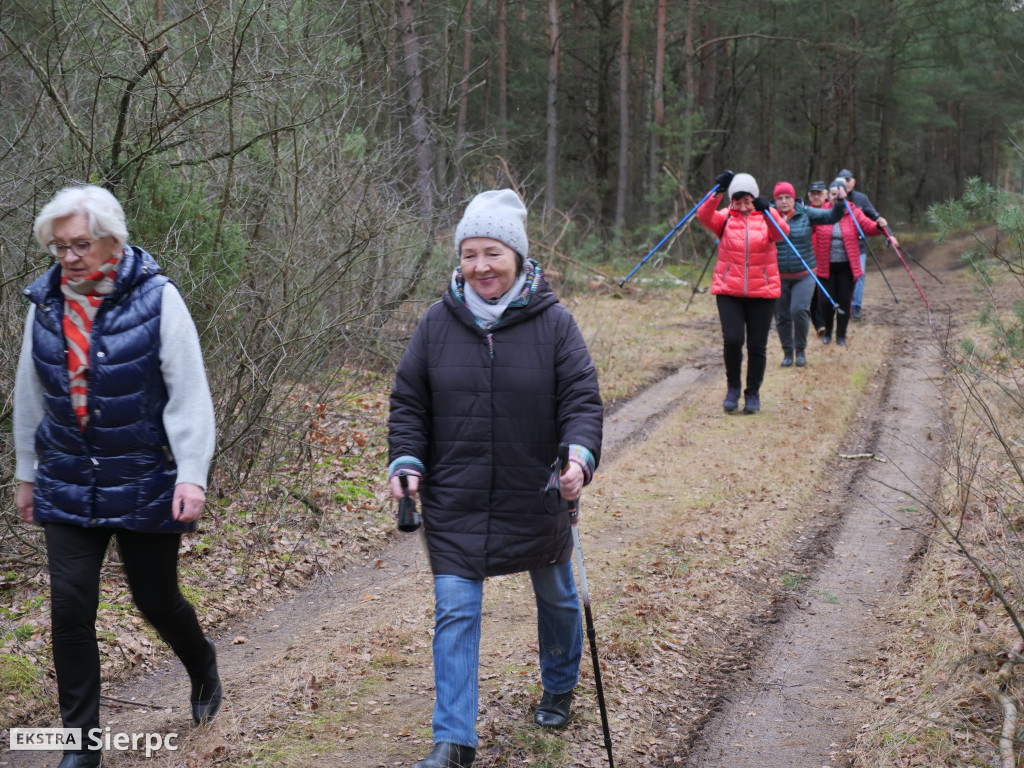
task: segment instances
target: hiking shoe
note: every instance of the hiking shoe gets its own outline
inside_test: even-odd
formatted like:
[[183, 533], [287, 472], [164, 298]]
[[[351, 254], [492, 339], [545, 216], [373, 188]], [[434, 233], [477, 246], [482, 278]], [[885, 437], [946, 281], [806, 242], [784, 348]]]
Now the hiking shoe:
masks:
[[545, 690], [535, 712], [534, 719], [535, 724], [543, 728], [559, 729], [565, 726], [568, 719], [573, 698], [573, 690], [562, 694], [551, 694]]
[[425, 759], [414, 764], [412, 768], [470, 768], [474, 764], [476, 748], [450, 743], [436, 743], [432, 753]]
[[826, 333], [822, 336], [822, 343], [826, 345], [830, 343], [831, 341], [831, 335], [830, 335]]
[[847, 346], [845, 338], [837, 338], [836, 341], [837, 346], [845, 347]]
[[789, 367], [793, 365], [793, 360], [792, 353], [786, 352], [782, 361], [781, 364], [782, 367]]
[[740, 393], [738, 388], [727, 387], [727, 393], [723, 402], [723, 409], [727, 412], [733, 412], [737, 410]]
[[746, 395], [743, 412], [746, 414], [755, 414], [759, 412], [760, 408], [760, 404], [759, 395]]
[[862, 311], [860, 305], [853, 305], [851, 308], [851, 318], [858, 320], [862, 319]]
[[806, 365], [806, 358], [805, 354], [803, 350], [797, 350], [795, 358], [795, 365], [798, 367], [802, 367]]

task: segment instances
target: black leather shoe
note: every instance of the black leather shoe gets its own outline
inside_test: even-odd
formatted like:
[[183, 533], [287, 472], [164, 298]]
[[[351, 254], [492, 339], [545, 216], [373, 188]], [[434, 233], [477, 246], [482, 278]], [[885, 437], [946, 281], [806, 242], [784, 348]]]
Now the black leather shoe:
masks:
[[831, 336], [827, 333], [822, 336], [822, 343], [826, 345], [830, 343], [831, 341]]
[[101, 768], [103, 762], [102, 753], [97, 751], [89, 751], [91, 752], [73, 753], [65, 753], [61, 761], [57, 768]]
[[191, 705], [193, 721], [196, 725], [212, 720], [219, 710], [222, 703], [223, 693], [222, 685], [217, 671], [215, 646], [209, 638], [205, 638], [211, 653], [210, 659], [201, 675], [192, 679]]
[[837, 338], [836, 341], [837, 346], [841, 346], [843, 347], [847, 346], [845, 338]]
[[539, 727], [558, 729], [565, 726], [568, 719], [573, 698], [573, 690], [568, 692], [560, 694], [552, 694], [545, 691], [535, 713], [534, 721]]
[[431, 754], [423, 760], [415, 763], [413, 768], [470, 768], [474, 763], [476, 749], [468, 746], [446, 743], [438, 743]]

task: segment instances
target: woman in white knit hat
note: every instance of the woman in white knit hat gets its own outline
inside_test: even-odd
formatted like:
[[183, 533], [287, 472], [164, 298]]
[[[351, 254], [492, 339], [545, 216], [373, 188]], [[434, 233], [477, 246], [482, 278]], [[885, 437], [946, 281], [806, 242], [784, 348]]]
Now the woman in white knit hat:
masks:
[[[750, 174], [727, 171], [716, 177], [717, 190], [728, 189], [729, 207], [717, 210], [722, 197], [721, 193], [712, 196], [698, 208], [697, 218], [719, 241], [711, 291], [716, 297], [723, 334], [727, 387], [723, 407], [726, 412], [736, 412], [740, 393], [744, 340], [748, 355], [746, 386], [744, 390], [744, 413], [753, 414], [760, 411], [760, 389], [767, 363], [767, 342], [776, 302], [782, 291], [774, 243], [783, 240], [780, 231], [789, 235], [789, 225], [760, 193], [756, 181]], [[765, 216], [772, 216], [778, 228], [768, 222]]]
[[[484, 192], [472, 199], [454, 233], [458, 263], [442, 300], [427, 310], [401, 359], [391, 397], [389, 483], [396, 499], [404, 494], [398, 473], [404, 470], [410, 493], [421, 497], [423, 527], [434, 579], [435, 599], [433, 752], [414, 768], [471, 767], [477, 746], [478, 670], [483, 588], [485, 577], [528, 571], [538, 606], [538, 636], [543, 694], [533, 719], [544, 728], [562, 728], [568, 718], [582, 652], [581, 616], [571, 564], [572, 543], [568, 504], [591, 478], [600, 456], [603, 409], [593, 362], [570, 312], [556, 300], [536, 261], [529, 259], [525, 207], [516, 192], [507, 189]], [[569, 462], [561, 477], [561, 498], [542, 495], [561, 443], [570, 444]]]

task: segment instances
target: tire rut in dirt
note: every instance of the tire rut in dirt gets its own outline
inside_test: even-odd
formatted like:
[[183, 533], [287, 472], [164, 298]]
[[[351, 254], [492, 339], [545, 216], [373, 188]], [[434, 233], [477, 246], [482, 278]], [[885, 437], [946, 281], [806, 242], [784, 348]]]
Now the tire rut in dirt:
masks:
[[[730, 662], [719, 667], [720, 676], [711, 683], [710, 709], [663, 765], [678, 765], [680, 759], [697, 768], [756, 766], [760, 768], [813, 768], [842, 758], [843, 749], [855, 735], [857, 708], [864, 705], [846, 679], [857, 665], [870, 664], [887, 630], [884, 605], [899, 591], [920, 551], [920, 538], [895, 519], [894, 510], [908, 495], [884, 488], [875, 482], [877, 463], [863, 461], [843, 472], [842, 490], [829, 504], [828, 513], [806, 545], [793, 551], [794, 562], [812, 577], [805, 590], [750, 616], [749, 630], [734, 637]], [[888, 365], [880, 399], [863, 435], [854, 427], [845, 441], [852, 453], [894, 454], [911, 429], [928, 429], [925, 425], [912, 423], [906, 413], [920, 405], [930, 378], [906, 366]], [[916, 461], [916, 483], [931, 490], [937, 483], [937, 461], [921, 452], [915, 456], [901, 455], [901, 460]], [[897, 359], [927, 366], [927, 360], [904, 349]], [[883, 469], [889, 476], [903, 472], [890, 457]], [[893, 427], [893, 411], [903, 418]], [[771, 622], [762, 617], [771, 609]], [[733, 673], [750, 671], [741, 678]]]

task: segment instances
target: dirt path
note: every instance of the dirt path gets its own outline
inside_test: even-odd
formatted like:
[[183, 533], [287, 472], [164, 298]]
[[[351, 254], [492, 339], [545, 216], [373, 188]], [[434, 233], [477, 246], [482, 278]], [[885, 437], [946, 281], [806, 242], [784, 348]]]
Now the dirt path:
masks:
[[843, 751], [862, 721], [857, 714], [874, 705], [857, 696], [863, 667], [874, 662], [876, 650], [891, 627], [886, 622], [894, 599], [898, 599], [909, 564], [922, 543], [900, 509], [915, 502], [890, 488], [934, 490], [941, 444], [933, 437], [936, 368], [927, 347], [903, 343], [899, 352], [903, 365], [891, 368], [883, 399], [876, 405], [875, 435], [865, 435], [860, 452], [871, 453], [885, 463], [871, 460], [851, 488], [850, 501], [832, 547], [832, 556], [803, 590], [798, 610], [790, 614], [754, 665], [749, 677], [728, 693], [728, 703], [702, 735], [687, 765], [702, 768], [718, 767], [805, 768], [844, 764]]
[[[815, 768], [845, 764], [842, 751], [858, 727], [857, 668], [870, 663], [886, 631], [886, 602], [897, 592], [919, 542], [900, 527], [898, 511], [906, 500], [877, 482], [905, 488], [909, 478], [928, 487], [938, 474], [929, 451], [913, 451], [908, 446], [940, 446], [927, 435], [941, 417], [932, 409], [935, 366], [922, 334], [922, 312], [905, 292], [902, 305], [876, 308], [858, 331], [866, 336], [872, 323], [894, 325], [905, 331], [888, 353], [893, 360], [876, 389], [875, 417], [857, 421], [845, 440], [850, 453], [872, 452], [888, 461], [859, 460], [858, 469], [842, 468], [843, 486], [814, 536], [831, 547], [807, 550], [811, 578], [798, 599], [778, 608], [772, 622], [731, 661], [731, 669], [750, 671], [720, 675], [701, 693], [696, 715], [662, 722], [657, 714], [692, 696], [686, 678], [654, 709], [645, 701], [618, 701], [612, 714], [618, 765], [779, 766]], [[302, 765], [406, 766], [429, 750], [432, 685], [430, 654], [432, 600], [429, 570], [417, 536], [404, 536], [360, 566], [326, 577], [285, 603], [271, 606], [218, 639], [222, 674], [229, 688], [226, 707], [212, 726], [193, 731], [187, 716], [187, 686], [177, 661], [111, 692], [116, 699], [103, 714], [112, 731], [181, 733], [181, 750], [157, 754], [148, 765], [203, 766], [221, 763], [246, 764], [246, 749], [261, 750], [261, 764]], [[490, 766], [510, 749], [502, 722], [527, 722], [535, 695], [535, 650], [530, 648], [531, 601], [525, 579], [504, 576], [485, 592], [485, 635], [481, 658], [481, 732], [498, 745], [493, 755], [482, 750], [479, 763]], [[710, 388], [717, 394], [721, 376], [720, 349], [711, 342], [698, 359], [618, 408], [607, 419], [603, 471], [659, 430], [668, 415], [691, 408], [707, 410]], [[643, 537], [634, 525], [595, 520], [584, 533], [589, 566], [600, 572], [616, 550]], [[927, 289], [934, 305], [956, 316], [968, 306], [966, 287], [930, 285]], [[56, 762], [47, 753], [12, 753], [3, 748], [0, 766], [50, 766]], [[641, 719], [666, 745], [656, 753], [639, 749], [628, 734]], [[598, 742], [593, 717], [580, 716], [562, 736], [566, 740]], [[144, 755], [127, 751], [109, 755], [109, 768], [140, 764]], [[600, 749], [580, 759], [545, 763], [558, 766], [603, 764]], [[955, 248], [930, 257], [932, 271], [955, 263]], [[870, 293], [881, 306], [884, 286], [877, 278]], [[308, 754], [300, 751], [303, 738], [312, 745]], [[271, 751], [281, 743], [279, 760]]]

